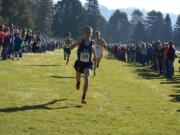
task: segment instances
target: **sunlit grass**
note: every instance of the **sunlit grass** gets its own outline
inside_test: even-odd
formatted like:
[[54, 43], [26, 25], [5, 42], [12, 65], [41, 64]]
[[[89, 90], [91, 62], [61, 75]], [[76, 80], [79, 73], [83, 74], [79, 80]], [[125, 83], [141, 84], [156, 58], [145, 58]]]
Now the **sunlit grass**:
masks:
[[76, 57], [74, 52], [73, 52], [69, 66], [64, 66], [63, 55], [62, 51], [56, 51], [45, 54], [27, 54], [21, 61], [10, 61], [0, 62], [0, 135], [180, 135], [180, 75], [178, 72], [178, 65], [176, 65], [176, 75], [174, 81], [169, 81], [161, 77], [159, 77], [153, 72], [148, 69], [136, 64], [129, 64], [121, 62], [111, 58], [110, 56], [104, 58], [97, 72], [97, 77], [90, 76], [90, 87], [88, 93], [88, 104], [82, 106], [80, 102], [82, 91], [75, 91], [75, 73], [73, 67], [74, 62]]

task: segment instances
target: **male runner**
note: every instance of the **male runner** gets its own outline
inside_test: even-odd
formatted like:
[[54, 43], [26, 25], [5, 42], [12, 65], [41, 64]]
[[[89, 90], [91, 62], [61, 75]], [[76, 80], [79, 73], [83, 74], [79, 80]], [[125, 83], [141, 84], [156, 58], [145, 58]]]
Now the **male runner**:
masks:
[[75, 63], [74, 67], [76, 71], [76, 81], [77, 79], [76, 89], [79, 90], [80, 88], [81, 74], [84, 74], [84, 84], [83, 93], [81, 101], [82, 104], [86, 104], [86, 96], [89, 84], [89, 78], [91, 71], [93, 67], [92, 58], [92, 54], [94, 55], [95, 65], [96, 63], [96, 56], [95, 45], [94, 47], [95, 42], [92, 39], [92, 35], [93, 29], [89, 26], [88, 26], [84, 28], [83, 33], [83, 37], [75, 42], [75, 44], [74, 42], [70, 48], [73, 49], [76, 47], [78, 47], [77, 56], [78, 58], [76, 62]]
[[66, 61], [66, 65], [68, 65], [71, 52], [70, 46], [72, 45], [73, 41], [73, 39], [71, 37], [71, 33], [67, 33], [65, 40], [64, 51], [64, 60]]
[[95, 34], [96, 38], [95, 40], [96, 42], [96, 47], [95, 45], [96, 49], [96, 53], [97, 61], [97, 65], [94, 64], [94, 77], [96, 74], [96, 66], [98, 68], [100, 63], [103, 56], [103, 48], [106, 49], [107, 49], [107, 44], [103, 38], [101, 38], [101, 33], [98, 31], [97, 30]]

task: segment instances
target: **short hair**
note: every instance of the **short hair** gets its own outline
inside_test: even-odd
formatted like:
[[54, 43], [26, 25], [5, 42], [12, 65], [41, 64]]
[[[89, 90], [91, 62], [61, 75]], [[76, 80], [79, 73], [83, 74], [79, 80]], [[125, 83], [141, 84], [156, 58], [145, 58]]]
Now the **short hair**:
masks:
[[71, 36], [71, 33], [69, 32], [65, 35], [67, 36]]
[[100, 31], [96, 31], [95, 34], [100, 34], [101, 32]]
[[173, 41], [169, 41], [169, 45], [173, 45]]
[[86, 26], [83, 31], [84, 32], [88, 30], [92, 30], [93, 31], [92, 27], [90, 26]]

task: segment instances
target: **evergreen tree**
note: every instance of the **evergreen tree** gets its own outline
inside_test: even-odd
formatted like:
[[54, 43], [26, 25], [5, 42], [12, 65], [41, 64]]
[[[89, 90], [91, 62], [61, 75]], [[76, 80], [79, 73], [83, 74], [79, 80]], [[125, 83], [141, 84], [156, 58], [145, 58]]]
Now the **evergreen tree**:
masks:
[[165, 23], [164, 36], [164, 41], [168, 41], [172, 40], [172, 35], [173, 31], [172, 26], [171, 19], [168, 13], [165, 18]]
[[129, 23], [127, 15], [125, 12], [122, 12], [118, 10], [116, 10], [110, 18], [109, 22], [108, 31], [107, 33], [109, 34], [109, 41], [114, 42], [127, 42], [129, 39]]
[[174, 31], [174, 39], [176, 47], [180, 48], [180, 14], [177, 19]]
[[154, 40], [164, 40], [164, 34], [165, 22], [163, 16], [161, 12], [151, 11], [149, 13], [148, 11], [147, 17], [146, 24], [147, 40], [150, 42]]
[[176, 44], [180, 46], [180, 16], [178, 17], [173, 34], [172, 22], [168, 13], [164, 19], [161, 12], [152, 11], [147, 14], [146, 21], [144, 18], [143, 14], [140, 10], [136, 9], [132, 14], [130, 23], [128, 20], [127, 13], [116, 10], [110, 18], [108, 22], [105, 19], [101, 14], [99, 7], [98, 0], [87, 0], [84, 8], [79, 0], [61, 0], [55, 5], [53, 5], [53, 0], [0, 0], [0, 23], [10, 24], [12, 23], [23, 28], [24, 27], [32, 28], [47, 35], [50, 35], [52, 31], [54, 35], [58, 37], [63, 37], [67, 32], [71, 32], [74, 38], [79, 37], [82, 31], [82, 27], [89, 25], [93, 27], [94, 31], [99, 30], [105, 38], [112, 42], [129, 42], [150, 41], [157, 40], [168, 41], [174, 39]]
[[3, 23], [3, 19], [1, 15], [2, 4], [3, 0], [0, 0], [0, 22]]
[[27, 1], [25, 0], [20, 0], [18, 10], [18, 14], [15, 19], [14, 22], [17, 26], [24, 28], [25, 27], [32, 28], [34, 24], [33, 22], [32, 13], [29, 6]]
[[140, 23], [137, 23], [135, 28], [134, 29], [132, 37], [132, 41], [136, 43], [140, 41], [146, 41], [146, 37], [145, 26], [142, 22], [138, 22]]
[[1, 14], [2, 4], [3, 0], [0, 0], [0, 16]]
[[104, 38], [108, 38], [109, 35], [107, 31], [108, 23], [104, 17], [102, 16], [100, 16], [99, 21], [99, 28], [96, 30], [98, 30], [102, 33], [101, 34]]
[[100, 15], [99, 5], [97, 0], [87, 0], [85, 5], [86, 11], [86, 24], [92, 26], [94, 30], [96, 30], [100, 27], [99, 22], [100, 24], [101, 13]]
[[37, 2], [38, 8], [36, 14], [37, 17], [35, 21], [36, 26], [35, 29], [46, 34], [46, 35], [50, 35], [51, 33], [51, 29], [53, 18], [53, 1], [51, 0], [40, 0]]
[[55, 12], [53, 24], [53, 31], [55, 35], [55, 36], [59, 36], [64, 37], [64, 36], [67, 32], [71, 32], [74, 37], [78, 37], [82, 31], [82, 27], [86, 24], [84, 24], [85, 18], [84, 20], [85, 16], [84, 14], [85, 12], [80, 1], [78, 0], [61, 0], [63, 1], [59, 1], [55, 6]]
[[140, 10], [136, 9], [136, 11], [135, 9], [131, 16], [131, 24], [135, 25], [139, 23], [144, 21], [143, 14]]
[[35, 24], [33, 28], [32, 26], [32, 29], [36, 29], [38, 27], [36, 26], [35, 25], [37, 25], [37, 20], [39, 19], [37, 19], [39, 15], [39, 12], [38, 14], [40, 0], [34, 0], [36, 1], [32, 0], [28, 0], [29, 6], [31, 11], [32, 17], [32, 19], [34, 23]]
[[6, 21], [7, 19], [9, 23], [12, 23], [21, 27], [32, 27], [33, 23], [31, 15], [31, 11], [29, 7], [28, 2], [27, 0], [5, 0], [2, 2], [2, 6], [1, 15]]
[[143, 14], [140, 10], [136, 9], [132, 14], [131, 21], [131, 39], [133, 42], [146, 41], [146, 35], [144, 21]]

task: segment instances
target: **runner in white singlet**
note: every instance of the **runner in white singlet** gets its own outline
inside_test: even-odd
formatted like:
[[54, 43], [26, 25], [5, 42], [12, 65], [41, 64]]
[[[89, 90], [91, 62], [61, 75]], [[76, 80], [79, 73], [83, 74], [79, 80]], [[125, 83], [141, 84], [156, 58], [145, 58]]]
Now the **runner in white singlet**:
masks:
[[94, 76], [96, 76], [96, 66], [98, 68], [100, 63], [103, 56], [103, 49], [107, 49], [107, 44], [103, 38], [101, 38], [101, 35], [99, 31], [96, 31], [95, 35], [96, 37], [95, 42], [96, 40], [96, 52], [97, 64], [95, 65], [94, 63]]

